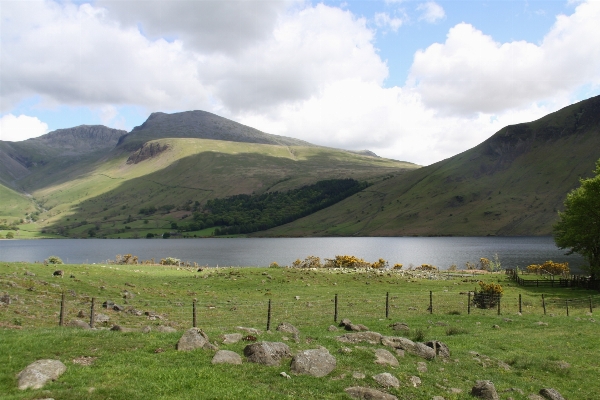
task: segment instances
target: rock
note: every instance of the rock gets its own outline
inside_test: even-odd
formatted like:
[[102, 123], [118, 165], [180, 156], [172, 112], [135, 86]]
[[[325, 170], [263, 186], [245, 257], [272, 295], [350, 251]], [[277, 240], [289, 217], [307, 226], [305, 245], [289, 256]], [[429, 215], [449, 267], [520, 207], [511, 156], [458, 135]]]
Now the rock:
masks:
[[286, 322], [282, 322], [277, 326], [276, 330], [280, 332], [292, 334], [296, 337], [298, 336], [300, 332], [296, 327], [291, 324]]
[[176, 347], [178, 351], [189, 351], [194, 350], [198, 348], [213, 349], [215, 347], [210, 344], [204, 333], [200, 329], [196, 328], [191, 328], [184, 333], [178, 342]]
[[105, 323], [109, 322], [110, 318], [106, 315], [101, 313], [96, 313], [94, 316], [94, 321], [100, 323]]
[[330, 332], [334, 332], [339, 330], [338, 329], [336, 326], [332, 325], [331, 324], [328, 328], [329, 333]]
[[352, 352], [352, 351], [353, 350], [348, 347], [343, 347], [339, 349], [338, 352], [344, 354], [348, 354]]
[[505, 370], [506, 371], [510, 371], [511, 369], [510, 365], [502, 361], [498, 361], [498, 367]]
[[531, 394], [527, 396], [527, 399], [530, 400], [546, 400], [543, 397], [537, 394]]
[[85, 312], [81, 310], [80, 310], [77, 315], [78, 318], [86, 318], [87, 316]]
[[383, 349], [377, 349], [376, 348], [375, 353], [376, 358], [375, 363], [381, 365], [389, 365], [395, 367], [399, 366], [399, 363], [395, 356], [387, 350]]
[[368, 331], [369, 331], [369, 328], [362, 324], [351, 324], [345, 328], [348, 330], [355, 331], [357, 332]]
[[282, 358], [291, 357], [291, 353], [290, 349], [286, 344], [279, 342], [269, 342], [263, 341], [247, 345], [244, 349], [244, 354], [248, 359], [251, 362], [262, 364], [270, 366], [279, 365]]
[[445, 400], [445, 398], [441, 396], [435, 396], [431, 399], [434, 400]]
[[249, 333], [253, 335], [259, 335], [261, 332], [258, 330], [254, 328], [250, 328], [239, 326], [238, 326], [234, 328]]
[[211, 362], [213, 364], [230, 364], [239, 365], [243, 363], [241, 357], [238, 353], [228, 350], [218, 350], [214, 356]]
[[173, 327], [160, 325], [155, 328], [155, 331], [161, 333], [173, 333], [178, 331], [174, 328]]
[[323, 348], [318, 349], [312, 349], [301, 351], [293, 357], [290, 368], [293, 373], [309, 375], [317, 377], [322, 377], [327, 375], [336, 368], [336, 361], [335, 357], [331, 355], [327, 349]]
[[381, 374], [374, 375], [373, 378], [378, 383], [386, 388], [395, 387], [393, 388], [398, 388], [400, 385], [399, 380], [395, 377], [389, 373], [379, 373]]
[[242, 339], [243, 335], [239, 333], [234, 333], [232, 334], [227, 334], [223, 335], [223, 339], [222, 343], [225, 344], [234, 344], [238, 342]]
[[134, 329], [130, 328], [123, 327], [119, 325], [113, 325], [110, 330], [113, 331], [128, 332], [132, 332], [133, 330]]
[[425, 342], [425, 345], [435, 350], [436, 355], [445, 358], [449, 358], [450, 356], [450, 351], [448, 347], [445, 343], [436, 340], [432, 340], [432, 341]]
[[534, 325], [543, 326], [548, 326], [548, 323], [540, 321], [537, 322], [533, 324], [536, 324]]
[[121, 312], [125, 310], [124, 307], [116, 304], [114, 304], [113, 307], [112, 307], [114, 311], [116, 311]]
[[62, 270], [57, 270], [53, 272], [53, 276], [60, 276], [62, 278], [64, 275], [64, 271]]
[[84, 329], [91, 329], [90, 325], [87, 323], [83, 321], [79, 320], [71, 320], [68, 324], [68, 326]]
[[291, 376], [289, 375], [285, 372], [281, 372], [280, 375], [281, 376], [287, 379], [291, 379]]
[[21, 391], [29, 388], [34, 389], [40, 389], [50, 380], [54, 381], [64, 373], [67, 368], [62, 362], [58, 360], [45, 359], [36, 361], [29, 365], [17, 375], [18, 383], [18, 387]]
[[448, 326], [448, 323], [441, 321], [439, 321], [435, 323], [435, 325], [440, 326]]
[[418, 356], [429, 360], [435, 358], [436, 355], [434, 350], [423, 343], [415, 342], [409, 339], [401, 337], [393, 337], [387, 336], [382, 338], [381, 343], [386, 346], [392, 347], [397, 349], [401, 349], [405, 351]]
[[343, 343], [355, 343], [366, 342], [372, 344], [380, 344], [382, 336], [380, 333], [367, 331], [365, 332], [361, 332], [351, 333], [345, 334], [336, 338], [339, 341]]
[[491, 327], [494, 329], [500, 329], [500, 326], [496, 324]]
[[487, 380], [480, 380], [482, 381], [477, 381], [475, 386], [471, 389], [471, 394], [476, 397], [488, 400], [500, 400], [494, 385], [491, 381]]
[[422, 383], [420, 378], [416, 376], [411, 376], [409, 379], [410, 384], [415, 388], [420, 386], [421, 384]]
[[352, 377], [355, 379], [364, 379], [366, 377], [364, 373], [358, 372], [353, 372]]
[[102, 307], [106, 309], [111, 309], [113, 308], [115, 304], [114, 302], [110, 300], [105, 300], [107, 301], [103, 302]]
[[141, 332], [144, 333], [150, 333], [152, 329], [151, 328], [150, 326], [146, 326], [142, 328]]
[[344, 390], [349, 396], [355, 399], [362, 400], [399, 400], [396, 396], [374, 389], [365, 387], [356, 386], [354, 387], [349, 387]]
[[427, 364], [424, 362], [418, 362], [417, 365], [417, 371], [421, 373], [426, 373], [428, 371]]
[[552, 388], [545, 388], [540, 390], [539, 394], [548, 400], [565, 400], [563, 396], [556, 390]]
[[408, 331], [410, 330], [409, 326], [405, 323], [401, 322], [397, 322], [390, 325], [389, 325], [393, 330], [398, 331]]
[[122, 294], [123, 299], [133, 299], [135, 297], [134, 293], [131, 292], [127, 290], [124, 290]]
[[11, 298], [8, 294], [5, 294], [0, 297], [0, 302], [5, 304], [6, 305], [10, 305], [12, 301]]
[[340, 327], [344, 327], [351, 324], [351, 321], [350, 320], [346, 318], [347, 319], [342, 319], [342, 320], [339, 325]]

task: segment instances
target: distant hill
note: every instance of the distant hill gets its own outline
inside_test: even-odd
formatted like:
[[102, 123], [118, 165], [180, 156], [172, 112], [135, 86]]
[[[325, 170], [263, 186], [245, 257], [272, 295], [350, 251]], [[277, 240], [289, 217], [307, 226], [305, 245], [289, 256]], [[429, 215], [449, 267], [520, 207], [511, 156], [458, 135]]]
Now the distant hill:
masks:
[[[22, 217], [27, 221], [19, 227], [23, 230], [74, 237], [140, 237], [150, 233], [161, 234], [176, 224], [189, 224], [193, 212], [208, 200], [241, 194], [259, 194], [271, 191], [285, 191], [324, 180], [352, 178], [361, 181], [375, 182], [420, 167], [414, 164], [359, 154], [344, 150], [321, 147], [300, 140], [268, 134], [203, 111], [191, 111], [177, 114], [153, 113], [145, 123], [128, 133], [103, 127], [80, 127], [52, 132], [39, 138], [21, 142], [0, 142], [0, 178], [5, 185], [21, 192], [16, 194], [22, 207], [11, 208], [11, 218]], [[34, 205], [37, 210], [34, 219], [27, 217], [25, 209]], [[155, 208], [157, 213], [146, 215], [139, 210]], [[23, 193], [31, 193], [31, 199]]]
[[135, 128], [128, 134], [120, 139], [119, 146], [129, 150], [137, 149], [144, 143], [152, 139], [169, 138], [187, 138], [220, 140], [234, 142], [278, 145], [289, 146], [314, 146], [314, 145], [301, 140], [265, 133], [258, 130], [227, 119], [208, 112], [195, 110], [170, 114], [159, 112], [152, 113], [142, 125]]
[[567, 193], [579, 185], [578, 178], [591, 176], [596, 160], [600, 159], [600, 95], [567, 107], [533, 122], [507, 126], [476, 147], [443, 161], [379, 183], [329, 208], [284, 226], [260, 233], [267, 236], [344, 235], [385, 236], [414, 235], [451, 235], [472, 236], [495, 235], [549, 235]]

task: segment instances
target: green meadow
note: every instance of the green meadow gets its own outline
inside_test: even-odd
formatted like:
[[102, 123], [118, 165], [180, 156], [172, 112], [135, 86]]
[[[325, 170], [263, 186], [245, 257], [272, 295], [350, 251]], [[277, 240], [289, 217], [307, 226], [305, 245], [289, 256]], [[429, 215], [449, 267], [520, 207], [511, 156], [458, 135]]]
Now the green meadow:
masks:
[[[198, 267], [147, 265], [51, 265], [2, 262], [0, 266], [0, 294], [9, 294], [11, 305], [0, 305], [0, 391], [3, 399], [143, 399], [149, 396], [158, 399], [349, 399], [343, 388], [362, 385], [386, 391], [402, 399], [430, 399], [436, 395], [449, 399], [470, 399], [470, 390], [477, 380], [493, 380], [501, 399], [523, 399], [545, 387], [555, 387], [566, 399], [594, 399], [599, 390], [598, 323], [595, 319], [595, 304], [600, 302], [599, 293], [569, 288], [521, 288], [502, 274], [457, 273], [453, 275], [411, 272], [276, 268], [212, 268], [198, 271]], [[221, 334], [240, 332], [238, 326], [260, 329], [258, 340], [286, 342], [293, 352], [323, 346], [338, 360], [334, 372], [323, 378], [292, 375], [288, 358], [275, 368], [245, 362], [241, 365], [211, 365], [213, 351], [178, 352], [174, 347], [184, 331], [192, 326], [195, 302], [197, 323], [220, 348], [242, 353], [248, 342], [223, 345]], [[426, 361], [428, 372], [418, 372], [417, 363], [424, 360], [408, 353], [399, 358], [399, 368], [375, 364], [374, 350], [385, 346], [364, 343], [344, 344], [335, 339], [346, 332], [329, 330], [334, 321], [336, 294], [338, 301], [338, 322], [345, 317], [383, 335], [407, 337], [416, 341], [439, 340], [450, 346], [451, 358]], [[67, 372], [41, 390], [18, 391], [15, 375], [31, 362], [44, 358], [60, 359], [67, 367]], [[468, 292], [477, 289], [480, 280], [502, 284], [504, 290], [500, 310], [468, 308]], [[74, 319], [88, 321], [93, 298], [96, 312], [110, 318], [106, 323], [96, 322], [96, 331], [67, 326]], [[388, 371], [402, 382], [399, 389], [381, 389], [371, 376]], [[299, 342], [275, 329], [280, 322], [292, 322], [300, 331]], [[111, 300], [124, 308], [121, 312], [102, 308], [103, 301]], [[390, 325], [395, 322], [406, 322], [410, 331], [394, 331]], [[419, 376], [423, 384], [417, 388], [409, 384], [410, 376]], [[58, 327], [63, 293], [65, 326]], [[161, 333], [159, 326], [174, 327], [178, 332]], [[266, 330], [269, 300], [271, 304], [270, 332]], [[62, 278], [52, 276], [57, 267], [65, 271]], [[353, 378], [355, 372], [364, 373], [365, 379]], [[541, 304], [542, 293], [546, 302], [546, 315]], [[116, 323], [123, 331], [108, 330]], [[281, 371], [291, 375], [291, 380], [280, 376]], [[150, 327], [150, 333], [141, 333], [142, 327]], [[569, 317], [564, 305], [569, 300]], [[339, 352], [345, 346], [352, 351]]]

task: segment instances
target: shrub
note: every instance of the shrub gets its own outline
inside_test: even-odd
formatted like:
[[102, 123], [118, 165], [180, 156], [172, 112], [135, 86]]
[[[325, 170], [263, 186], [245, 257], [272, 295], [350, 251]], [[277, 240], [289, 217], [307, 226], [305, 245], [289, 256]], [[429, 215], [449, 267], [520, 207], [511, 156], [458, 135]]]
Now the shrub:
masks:
[[371, 264], [367, 262], [360, 258], [354, 256], [342, 255], [336, 255], [334, 259], [327, 259], [323, 267], [330, 268], [367, 268], [371, 266]]
[[276, 262], [272, 262], [269, 266], [269, 268], [278, 268], [280, 267], [278, 263]]
[[536, 264], [530, 265], [526, 268], [528, 272], [532, 272], [537, 274], [545, 272], [553, 275], [557, 275], [568, 274], [570, 271], [568, 264], [568, 262], [562, 263], [555, 263], [552, 261], [546, 261], [545, 263], [540, 265]]
[[181, 261], [182, 260], [171, 257], [168, 257], [166, 258], [161, 260], [160, 264], [163, 265], [179, 265]]
[[476, 268], [475, 264], [470, 262], [466, 262], [465, 266], [467, 270], [472, 270]]
[[437, 267], [429, 264], [422, 264], [422, 265], [416, 268], [416, 270], [427, 271], [437, 271]]
[[425, 338], [425, 334], [423, 330], [422, 329], [418, 329], [414, 331], [413, 341], [418, 342], [423, 342]]
[[60, 264], [64, 264], [63, 260], [60, 257], [56, 256], [51, 256], [44, 260], [44, 264], [48, 265], [49, 264], [57, 265]]
[[468, 333], [469, 332], [465, 329], [460, 327], [448, 327], [446, 330], [446, 335], [449, 336]]
[[123, 255], [116, 255], [115, 262], [115, 264], [124, 265], [138, 264], [138, 257], [131, 254], [127, 254]]
[[490, 268], [490, 260], [486, 258], [480, 258], [479, 265], [480, 263], [480, 269], [485, 270], [489, 270]]
[[146, 238], [154, 238], [155, 235], [152, 233], [147, 233]]
[[384, 269], [388, 268], [389, 265], [387, 261], [381, 258], [380, 259], [372, 264], [371, 265], [372, 268], [377, 269]]
[[448, 271], [457, 271], [457, 266], [454, 264], [452, 264], [449, 268], [448, 266]]
[[487, 283], [479, 281], [480, 291], [475, 291], [472, 301], [476, 307], [486, 309], [495, 307], [498, 303], [500, 299], [503, 294], [503, 289], [501, 285], [493, 283]]
[[7, 232], [6, 235], [6, 239], [14, 239], [14, 233], [12, 232]]
[[394, 264], [393, 269], [398, 270], [399, 270], [403, 268], [403, 264]]
[[303, 261], [299, 259], [298, 259], [292, 263], [292, 267], [297, 268], [318, 268], [322, 267], [321, 261], [319, 257], [313, 256], [309, 256]]

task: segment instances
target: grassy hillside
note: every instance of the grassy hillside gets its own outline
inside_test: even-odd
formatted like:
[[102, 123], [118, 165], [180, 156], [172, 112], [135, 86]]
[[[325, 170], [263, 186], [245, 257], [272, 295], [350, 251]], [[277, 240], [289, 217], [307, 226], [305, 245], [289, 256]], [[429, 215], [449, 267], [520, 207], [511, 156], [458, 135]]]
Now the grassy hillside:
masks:
[[[229, 142], [220, 140], [170, 138], [152, 141], [145, 146], [161, 150], [124, 152], [118, 148], [111, 154], [95, 161], [68, 167], [48, 185], [39, 188], [40, 176], [33, 173], [19, 182], [37, 187], [32, 193], [47, 211], [44, 215], [45, 221], [38, 224], [38, 229], [71, 236], [88, 236], [91, 228], [96, 236], [125, 237], [144, 236], [148, 233], [163, 233], [174, 222], [188, 222], [196, 202], [203, 204], [206, 200], [244, 193], [248, 194], [279, 190], [283, 191], [325, 179], [346, 178], [373, 181], [418, 167], [413, 164], [360, 155], [344, 151], [319, 147], [302, 147]], [[139, 215], [139, 210], [151, 206], [159, 208], [164, 205], [163, 212], [150, 216]]]
[[1, 184], [0, 185], [0, 197], [3, 201], [0, 201], [0, 221], [4, 220], [8, 223], [19, 220], [25, 217], [25, 213], [35, 212], [36, 208], [32, 200], [25, 196]]
[[[587, 291], [561, 288], [514, 287], [504, 274], [434, 279], [401, 271], [341, 271], [280, 268], [210, 268], [198, 273], [196, 269], [150, 265], [61, 265], [66, 277], [52, 278], [53, 267], [40, 264], [1, 263], [0, 284], [12, 302], [0, 305], [0, 391], [3, 399], [145, 399], [150, 392], [155, 399], [350, 399], [343, 390], [351, 386], [367, 386], [390, 393], [401, 399], [429, 400], [438, 395], [450, 400], [471, 399], [470, 391], [477, 380], [492, 380], [502, 399], [526, 400], [542, 388], [555, 387], [566, 399], [593, 399], [599, 391], [597, 345], [598, 322], [588, 313], [589, 295], [597, 305], [599, 295]], [[247, 341], [223, 345], [223, 335], [233, 333], [249, 334], [236, 326], [257, 328], [257, 340], [285, 342], [294, 353], [323, 346], [337, 359], [334, 371], [322, 378], [292, 374], [288, 357], [278, 367], [250, 363], [242, 354]], [[419, 341], [440, 340], [449, 346], [451, 357], [427, 360], [408, 353], [401, 356], [382, 344], [342, 343], [336, 338], [346, 333], [342, 328], [332, 332], [327, 328], [333, 323], [333, 295], [339, 295], [339, 319], [348, 318], [386, 336], [400, 336]], [[196, 300], [198, 326], [221, 348], [242, 355], [242, 365], [211, 365], [215, 351], [199, 349], [183, 353], [174, 347], [184, 331], [192, 326], [192, 301]], [[35, 360], [49, 358], [63, 361], [68, 370], [54, 382], [49, 382], [43, 389], [18, 391], [16, 374]], [[501, 316], [493, 309], [467, 309], [465, 292], [474, 289], [479, 278], [504, 285]], [[110, 318], [106, 323], [96, 322], [97, 331], [58, 325], [61, 293], [65, 293], [65, 323], [74, 320], [89, 321], [91, 299], [95, 297], [96, 313]], [[394, 367], [375, 363], [375, 350], [391, 350], [400, 363]], [[386, 371], [400, 380], [400, 388], [383, 388], [372, 377]], [[275, 330], [280, 322], [289, 322], [300, 330], [298, 342], [289, 334]], [[126, 308], [123, 312], [104, 309], [101, 304], [109, 299]], [[272, 301], [271, 331], [266, 332], [267, 302]], [[390, 325], [398, 320], [407, 324], [409, 330], [395, 331]], [[389, 291], [390, 317], [385, 319], [385, 294]], [[418, 375], [422, 384], [415, 388], [408, 379]], [[540, 294], [544, 293], [548, 312], [544, 316]], [[569, 317], [565, 313], [564, 299], [571, 299]], [[430, 290], [433, 294], [433, 314], [428, 311]], [[522, 313], [518, 315], [517, 298], [522, 296]], [[116, 323], [123, 331], [108, 330]], [[289, 380], [279, 375], [282, 371], [292, 376]], [[166, 327], [175, 328], [175, 332], [160, 331]]]
[[590, 177], [596, 160], [600, 158], [600, 96], [573, 105], [533, 122], [506, 127], [478, 146], [453, 157], [402, 176], [383, 181], [327, 209], [287, 225], [260, 234], [271, 236], [338, 235], [467, 235], [549, 235], [567, 192], [578, 186], [580, 177]]

